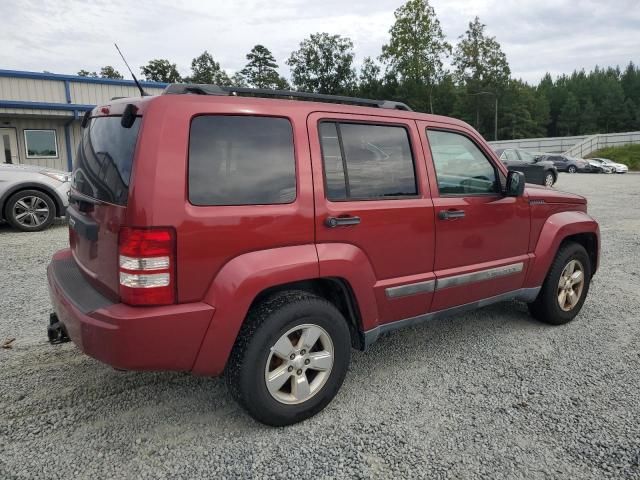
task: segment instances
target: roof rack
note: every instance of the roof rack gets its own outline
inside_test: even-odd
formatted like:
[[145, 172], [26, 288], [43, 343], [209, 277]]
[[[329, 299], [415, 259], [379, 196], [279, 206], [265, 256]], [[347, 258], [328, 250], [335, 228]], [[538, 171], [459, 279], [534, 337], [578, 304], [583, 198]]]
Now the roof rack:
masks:
[[408, 111], [412, 111], [410, 107], [404, 103], [386, 100], [378, 100], [336, 95], [321, 94], [283, 90], [266, 89], [235, 87], [227, 87], [205, 84], [171, 84], [166, 87], [162, 94], [193, 94], [202, 95], [235, 96], [261, 97], [311, 101], [346, 104]]

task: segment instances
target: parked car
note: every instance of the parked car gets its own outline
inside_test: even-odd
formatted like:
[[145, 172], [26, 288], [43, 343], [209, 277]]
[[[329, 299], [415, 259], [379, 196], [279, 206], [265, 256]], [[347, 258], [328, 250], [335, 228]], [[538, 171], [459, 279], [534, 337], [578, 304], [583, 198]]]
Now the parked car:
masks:
[[56, 217], [64, 216], [68, 203], [67, 193], [70, 187], [70, 174], [62, 171], [35, 166], [8, 164], [0, 164], [0, 219], [5, 221], [18, 230], [29, 232], [42, 230], [50, 226]]
[[587, 159], [587, 161], [592, 168], [591, 174], [592, 173], [604, 173], [609, 174], [614, 173], [614, 169], [612, 167], [592, 159]]
[[558, 171], [552, 162], [538, 159], [530, 153], [524, 150], [512, 148], [500, 148], [495, 151], [501, 161], [506, 165], [509, 170], [520, 171], [524, 174], [527, 182], [543, 185], [550, 187], [554, 185], [558, 178]]
[[605, 166], [610, 168], [613, 173], [619, 173], [623, 174], [628, 172], [628, 166], [624, 164], [614, 162], [608, 159], [602, 158], [591, 158], [589, 160]]
[[551, 161], [557, 169], [558, 171], [572, 173], [591, 173], [595, 171], [595, 168], [590, 165], [586, 160], [573, 158], [560, 154], [550, 154], [540, 157], [540, 161]]
[[70, 248], [55, 253], [48, 268], [48, 283], [54, 310], [48, 331], [52, 343], [70, 338], [87, 354], [118, 369], [187, 371], [210, 376], [225, 374], [232, 395], [256, 419], [269, 425], [287, 425], [321, 412], [337, 393], [347, 373], [351, 348], [366, 349], [384, 333], [507, 299], [524, 300], [535, 318], [554, 325], [570, 322], [580, 311], [599, 261], [599, 225], [588, 215], [585, 197], [525, 183], [523, 173], [506, 170], [477, 131], [462, 121], [417, 113], [400, 103], [289, 92], [260, 90], [183, 84], [168, 86], [164, 95], [116, 100], [93, 109], [83, 120], [82, 139], [75, 166], [69, 213]]

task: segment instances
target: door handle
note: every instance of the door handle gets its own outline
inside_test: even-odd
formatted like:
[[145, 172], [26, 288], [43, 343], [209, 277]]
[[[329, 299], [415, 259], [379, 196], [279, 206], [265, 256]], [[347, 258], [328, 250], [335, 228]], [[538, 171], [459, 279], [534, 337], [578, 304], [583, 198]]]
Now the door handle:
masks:
[[344, 216], [340, 217], [328, 217], [325, 221], [325, 225], [330, 228], [334, 228], [340, 226], [352, 226], [356, 225], [360, 223], [360, 217], [356, 216]]
[[438, 213], [438, 215], [439, 219], [443, 220], [447, 220], [461, 218], [465, 217], [465, 212], [462, 210], [443, 210]]

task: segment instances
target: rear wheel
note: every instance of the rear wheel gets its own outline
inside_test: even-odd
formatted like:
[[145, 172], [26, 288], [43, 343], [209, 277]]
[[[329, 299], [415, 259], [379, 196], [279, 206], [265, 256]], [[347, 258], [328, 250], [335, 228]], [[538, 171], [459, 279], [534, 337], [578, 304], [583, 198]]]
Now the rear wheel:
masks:
[[304, 292], [289, 291], [270, 298], [251, 310], [239, 334], [228, 363], [226, 374], [227, 383], [234, 398], [258, 421], [273, 426], [283, 426], [301, 421], [318, 413], [333, 399], [343, 382], [350, 360], [350, 333], [345, 319], [332, 304], [321, 298]]
[[572, 174], [577, 172], [577, 168], [573, 165], [570, 165], [568, 168], [568, 173], [570, 173]]
[[554, 185], [555, 181], [555, 176], [551, 171], [547, 171], [544, 178], [544, 182], [545, 186], [550, 187]]
[[546, 278], [539, 294], [535, 301], [529, 304], [530, 313], [537, 319], [543, 322], [555, 325], [565, 324], [572, 320], [580, 311], [584, 302], [589, 289], [591, 277], [591, 265], [589, 257], [583, 246], [574, 242], [566, 244], [559, 250]]
[[13, 227], [22, 231], [30, 232], [42, 230], [50, 226], [54, 219], [55, 215], [55, 204], [50, 196], [38, 190], [23, 190], [12, 195], [6, 205], [5, 210], [5, 218]]

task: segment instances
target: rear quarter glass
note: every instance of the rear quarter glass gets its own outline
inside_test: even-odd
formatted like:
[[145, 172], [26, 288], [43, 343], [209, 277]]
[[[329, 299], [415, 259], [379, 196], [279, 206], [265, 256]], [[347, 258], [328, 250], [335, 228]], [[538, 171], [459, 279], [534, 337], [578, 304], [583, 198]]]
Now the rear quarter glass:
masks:
[[121, 126], [121, 116], [92, 117], [88, 124], [82, 131], [82, 138], [79, 145], [74, 168], [73, 185], [78, 192], [92, 198], [123, 206], [127, 204], [130, 177], [133, 165], [135, 149], [142, 120], [141, 116], [137, 117], [129, 129]]
[[196, 206], [247, 205], [258, 204], [282, 204], [294, 202], [296, 196], [296, 173], [292, 125], [288, 119], [277, 117], [216, 115], [203, 115], [194, 118], [191, 123], [189, 146], [189, 201]]

